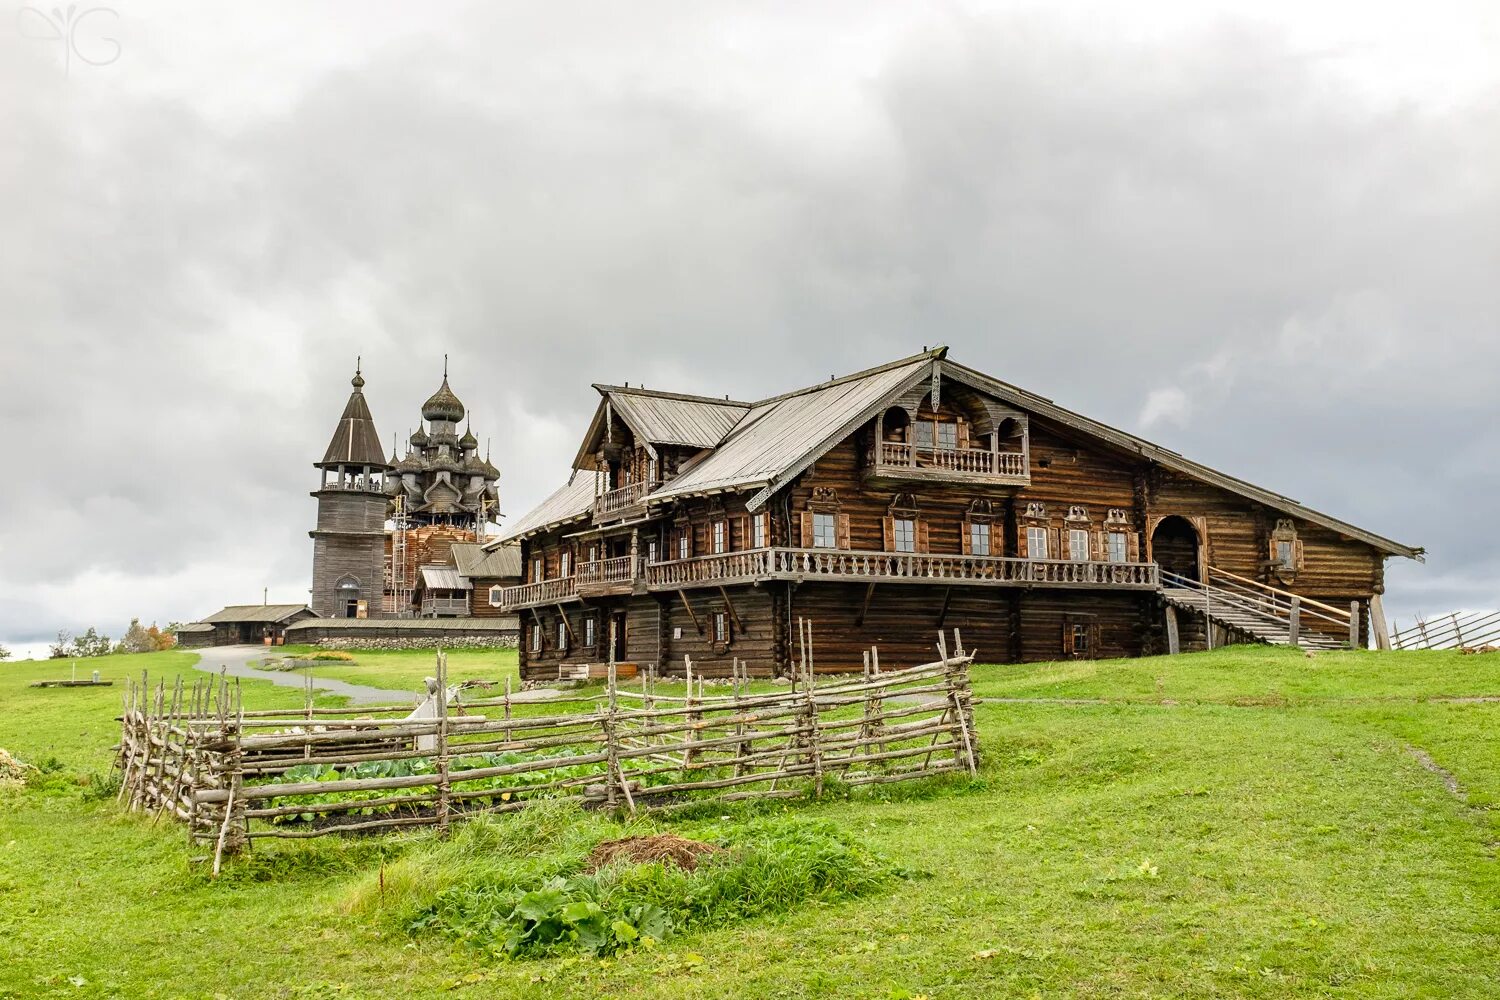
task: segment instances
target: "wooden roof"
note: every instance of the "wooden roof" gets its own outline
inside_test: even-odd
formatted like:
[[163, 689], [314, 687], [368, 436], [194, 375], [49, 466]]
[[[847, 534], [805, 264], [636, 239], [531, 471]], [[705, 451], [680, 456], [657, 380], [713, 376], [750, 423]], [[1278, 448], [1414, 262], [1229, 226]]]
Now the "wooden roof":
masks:
[[[946, 359], [947, 347], [940, 347], [868, 370], [750, 404], [596, 385], [612, 407], [629, 397], [617, 411], [642, 441], [653, 438], [637, 430], [634, 419], [663, 437], [672, 418], [681, 419], [699, 435], [690, 443], [708, 452], [687, 465], [676, 479], [645, 499], [652, 504], [686, 496], [760, 489], [755, 502], [785, 485], [898, 398], [935, 374], [960, 382], [998, 400], [1118, 449], [1365, 543], [1387, 554], [1422, 560], [1424, 550], [1386, 538], [1300, 504], [1294, 500], [1190, 460], [1176, 452], [1068, 410], [1048, 400]], [[511, 527], [505, 538], [513, 539], [586, 517], [593, 501], [593, 480], [575, 473], [572, 481]], [[590, 461], [607, 409], [601, 404], [579, 457]], [[717, 421], [724, 422], [735, 412], [740, 414], [716, 442], [705, 444]]]
[[358, 372], [352, 382], [353, 390], [322, 460], [317, 465], [325, 467], [343, 465], [384, 469], [388, 467], [381, 440], [373, 422], [373, 418], [362, 392], [364, 381]]
[[261, 605], [250, 605], [228, 606], [200, 620], [204, 624], [255, 622], [281, 622], [294, 616], [300, 612], [313, 613], [305, 604], [263, 604]]
[[492, 550], [501, 546], [504, 542], [521, 539], [536, 532], [589, 517], [595, 497], [595, 483], [593, 474], [580, 474], [575, 471], [566, 484], [557, 490], [535, 508], [509, 526], [498, 541], [489, 543], [486, 547]]
[[574, 463], [575, 468], [592, 469], [594, 456], [606, 435], [608, 417], [611, 412], [628, 427], [637, 440], [650, 446], [663, 445], [704, 449], [716, 447], [750, 408], [751, 404], [739, 401], [654, 391], [635, 387], [595, 384], [594, 388], [603, 396], [585, 435]]
[[462, 542], [453, 544], [451, 551], [458, 572], [469, 579], [492, 579], [519, 578], [522, 574], [520, 545], [513, 543], [504, 543], [489, 549], [479, 543]]

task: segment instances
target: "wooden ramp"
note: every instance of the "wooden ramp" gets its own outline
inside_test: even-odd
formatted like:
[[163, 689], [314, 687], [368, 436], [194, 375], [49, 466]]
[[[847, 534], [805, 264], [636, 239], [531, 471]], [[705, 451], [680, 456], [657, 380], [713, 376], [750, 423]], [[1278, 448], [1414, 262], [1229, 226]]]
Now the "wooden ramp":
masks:
[[1163, 572], [1162, 597], [1173, 607], [1200, 615], [1220, 626], [1264, 644], [1326, 650], [1349, 648], [1357, 642], [1343, 639], [1325, 630], [1306, 628], [1306, 618], [1314, 618], [1340, 625], [1350, 631], [1351, 614], [1315, 602], [1304, 603], [1302, 599], [1255, 584], [1267, 593], [1257, 593], [1248, 585], [1220, 586]]

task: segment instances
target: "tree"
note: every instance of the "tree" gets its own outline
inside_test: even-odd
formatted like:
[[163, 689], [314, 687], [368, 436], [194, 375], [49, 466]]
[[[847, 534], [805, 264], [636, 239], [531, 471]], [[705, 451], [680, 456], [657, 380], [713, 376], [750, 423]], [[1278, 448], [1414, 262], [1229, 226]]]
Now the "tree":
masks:
[[162, 630], [154, 623], [145, 630], [154, 650], [159, 651], [175, 648], [177, 642], [173, 627], [169, 625], [168, 630]]
[[72, 655], [82, 658], [106, 655], [112, 651], [112, 644], [109, 636], [99, 634], [94, 626], [90, 626], [84, 633], [74, 639]]
[[56, 641], [49, 648], [49, 658], [60, 659], [76, 655], [75, 650], [74, 639], [71, 633], [65, 630], [58, 630]]
[[126, 633], [118, 644], [117, 651], [123, 653], [140, 653], [154, 651], [157, 647], [153, 638], [140, 623], [138, 618], [132, 618]]
[[7, 648], [0, 644], [0, 661], [2, 661], [10, 658], [12, 654]]

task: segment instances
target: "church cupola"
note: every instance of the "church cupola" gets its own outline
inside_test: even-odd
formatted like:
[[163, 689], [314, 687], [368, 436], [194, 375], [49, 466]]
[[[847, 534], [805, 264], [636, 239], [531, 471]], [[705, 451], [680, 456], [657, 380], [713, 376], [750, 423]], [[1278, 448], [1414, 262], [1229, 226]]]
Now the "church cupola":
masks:
[[356, 373], [351, 381], [352, 391], [322, 459], [316, 466], [324, 471], [325, 486], [330, 472], [337, 473], [339, 484], [379, 489], [374, 476], [389, 469], [374, 421], [362, 391], [365, 381], [357, 364]]

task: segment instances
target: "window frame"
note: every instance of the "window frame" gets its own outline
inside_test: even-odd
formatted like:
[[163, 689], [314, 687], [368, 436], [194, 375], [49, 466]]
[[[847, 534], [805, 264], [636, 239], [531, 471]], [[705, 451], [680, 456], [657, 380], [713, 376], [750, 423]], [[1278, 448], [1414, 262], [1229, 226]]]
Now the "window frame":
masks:
[[582, 645], [586, 648], [594, 648], [597, 644], [598, 633], [597, 626], [597, 621], [595, 617], [591, 615], [583, 618], [583, 628], [584, 628]]
[[530, 652], [539, 654], [543, 651], [544, 645], [544, 630], [542, 625], [534, 622], [531, 627], [531, 635]]
[[769, 514], [765, 511], [752, 515], [751, 522], [751, 548], [757, 549], [769, 547]]
[[[1125, 563], [1129, 561], [1129, 535], [1127, 531], [1119, 529], [1112, 529], [1106, 532], [1106, 560], [1111, 563]], [[1117, 558], [1116, 545], [1118, 541], [1118, 556]]]
[[692, 548], [692, 541], [691, 528], [679, 529], [678, 536], [677, 554], [679, 560], [685, 560], [691, 558]]
[[489, 605], [496, 608], [502, 604], [500, 599], [504, 589], [502, 585], [492, 585], [489, 589]]
[[992, 526], [989, 522], [969, 521], [967, 527], [969, 538], [970, 555], [983, 556], [988, 556], [992, 554], [992, 545], [993, 533]]
[[916, 518], [892, 515], [892, 536], [893, 552], [904, 554], [916, 554], [917, 524]]
[[[812, 548], [838, 549], [838, 515], [832, 512], [822, 511], [812, 511]], [[824, 537], [823, 526], [826, 526], [826, 544], [819, 539]]]
[[[1036, 559], [1047, 560], [1052, 558], [1049, 541], [1049, 530], [1045, 527], [1031, 525], [1026, 527], [1027, 539], [1027, 559]], [[1037, 555], [1040, 548], [1041, 555]]]
[[[1090, 531], [1086, 528], [1069, 527], [1068, 532], [1068, 559], [1075, 562], [1090, 561]], [[1078, 543], [1081, 535], [1082, 541], [1082, 553], [1080, 556]]]
[[557, 647], [559, 651], [566, 651], [568, 648], [567, 635], [568, 637], [568, 625], [564, 617], [559, 617], [557, 635]]
[[572, 552], [565, 550], [560, 554], [559, 567], [559, 578], [566, 578], [572, 575]]
[[712, 624], [713, 642], [717, 645], [727, 645], [730, 637], [729, 616], [727, 611], [714, 611]]
[[715, 555], [727, 553], [730, 549], [730, 536], [729, 523], [727, 519], [718, 519], [711, 522], [710, 535], [710, 553]]
[[933, 423], [933, 446], [935, 450], [946, 451], [958, 451], [958, 423], [936, 420]]

